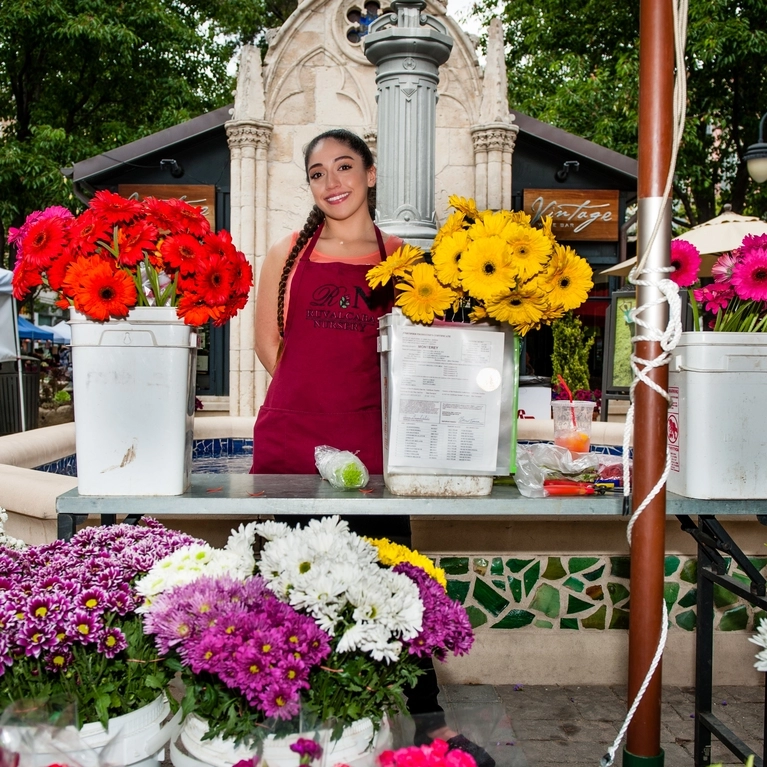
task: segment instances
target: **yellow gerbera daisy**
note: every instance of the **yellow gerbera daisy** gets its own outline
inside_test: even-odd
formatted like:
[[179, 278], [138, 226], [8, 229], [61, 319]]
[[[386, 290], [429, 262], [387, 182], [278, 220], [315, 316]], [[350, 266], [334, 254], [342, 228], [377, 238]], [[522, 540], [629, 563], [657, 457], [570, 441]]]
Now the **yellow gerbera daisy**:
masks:
[[539, 326], [547, 308], [546, 293], [536, 285], [526, 285], [520, 287], [510, 288], [494, 300], [486, 303], [486, 307], [488, 315], [500, 321], [509, 323], [523, 337], [529, 330]]
[[485, 301], [499, 295], [515, 281], [515, 272], [512, 267], [507, 244], [502, 238], [495, 236], [478, 239], [470, 243], [459, 263], [462, 286], [472, 297], [480, 301]]
[[547, 264], [552, 251], [552, 242], [539, 230], [531, 227], [518, 224], [510, 224], [505, 231], [506, 236], [515, 273], [522, 281], [526, 280], [540, 272]]
[[438, 278], [442, 283], [456, 288], [460, 287], [460, 281], [459, 264], [461, 256], [468, 246], [468, 234], [463, 228], [451, 234], [444, 236], [439, 244], [432, 249], [433, 256], [432, 260]]
[[366, 274], [367, 282], [372, 289], [382, 285], [386, 285], [393, 276], [403, 277], [408, 269], [422, 259], [424, 251], [415, 246], [404, 244], [378, 265], [371, 268]]
[[384, 566], [393, 567], [403, 562], [407, 562], [420, 568], [445, 588], [448, 586], [444, 570], [435, 566], [431, 559], [415, 550], [393, 542], [386, 538], [376, 539], [367, 538], [367, 540], [378, 549], [378, 559]]
[[400, 293], [397, 298], [395, 303], [402, 308], [404, 314], [413, 321], [428, 324], [432, 323], [436, 314], [441, 315], [452, 306], [455, 296], [454, 291], [440, 284], [437, 279], [434, 267], [429, 264], [421, 263], [415, 265], [399, 286]]
[[525, 226], [531, 226], [531, 218], [528, 214], [523, 211], [508, 211], [508, 218], [509, 222], [519, 224]]
[[466, 216], [476, 220], [480, 214], [477, 208], [474, 199], [461, 197], [457, 195], [451, 195], [448, 199], [448, 205], [457, 211], [462, 213]]
[[510, 218], [507, 211], [502, 211], [494, 212], [485, 210], [468, 230], [471, 239], [477, 239], [483, 237], [496, 236], [506, 239], [505, 231], [510, 222]]
[[544, 277], [549, 293], [549, 300], [552, 305], [561, 306], [566, 311], [576, 308], [586, 301], [589, 292], [593, 286], [593, 272], [587, 261], [581, 257], [569, 246], [556, 245], [550, 266]]
[[545, 216], [542, 220], [541, 232], [553, 243], [551, 244], [556, 244], [556, 239], [553, 233], [553, 218], [550, 216]]
[[439, 244], [443, 238], [463, 229], [465, 221], [465, 214], [459, 211], [456, 211], [448, 216], [447, 220], [439, 229], [433, 241], [432, 250]]
[[478, 322], [487, 318], [487, 312], [484, 306], [476, 305], [470, 313], [469, 318], [472, 323]]

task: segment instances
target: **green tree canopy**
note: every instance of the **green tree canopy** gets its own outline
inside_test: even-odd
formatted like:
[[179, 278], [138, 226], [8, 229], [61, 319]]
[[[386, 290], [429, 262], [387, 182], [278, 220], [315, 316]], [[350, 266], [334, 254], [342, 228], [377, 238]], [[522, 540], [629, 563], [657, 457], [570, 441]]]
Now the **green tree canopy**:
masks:
[[8, 263], [5, 242], [9, 226], [18, 226], [30, 211], [56, 203], [77, 209], [71, 185], [59, 169], [219, 107], [231, 101], [234, 82], [226, 67], [242, 42], [263, 43], [264, 29], [280, 25], [295, 7], [295, 0], [22, 0], [3, 0], [0, 8], [0, 264]]
[[[486, 21], [500, 9], [506, 36], [510, 107], [625, 154], [637, 157], [639, 2], [611, 3], [600, 0], [507, 0], [498, 6], [494, 0], [478, 0], [474, 11]], [[767, 110], [767, 2], [763, 0], [690, 0], [687, 46], [688, 105], [684, 138], [677, 164], [674, 190], [678, 213], [694, 225], [715, 216], [727, 202], [736, 212], [767, 213], [767, 189], [761, 189], [750, 180], [742, 156], [749, 145], [757, 142], [759, 117]]]

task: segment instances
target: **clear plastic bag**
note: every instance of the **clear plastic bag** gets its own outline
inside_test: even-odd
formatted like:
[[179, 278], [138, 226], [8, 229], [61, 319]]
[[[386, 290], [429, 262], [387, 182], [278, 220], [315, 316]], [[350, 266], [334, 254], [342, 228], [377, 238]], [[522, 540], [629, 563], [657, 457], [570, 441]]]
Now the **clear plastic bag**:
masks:
[[545, 443], [539, 443], [526, 446], [519, 445], [517, 455], [517, 471], [515, 475], [516, 485], [523, 496], [533, 498], [543, 498], [549, 495], [544, 486], [545, 480], [556, 479], [570, 480], [574, 482], [592, 483], [597, 479], [601, 456], [596, 453], [577, 454], [577, 458], [567, 449], [556, 445]]
[[348, 490], [364, 488], [369, 480], [369, 473], [363, 462], [354, 454], [348, 451], [342, 451], [326, 445], [315, 447], [315, 462], [320, 475], [331, 484], [334, 488]]

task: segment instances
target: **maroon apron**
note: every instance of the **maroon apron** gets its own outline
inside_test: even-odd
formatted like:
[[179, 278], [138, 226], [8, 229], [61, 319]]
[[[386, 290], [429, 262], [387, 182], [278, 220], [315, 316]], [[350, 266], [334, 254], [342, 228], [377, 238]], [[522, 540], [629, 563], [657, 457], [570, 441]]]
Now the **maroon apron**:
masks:
[[[378, 318], [391, 310], [393, 302], [391, 286], [370, 290], [365, 277], [371, 265], [311, 262], [310, 258], [322, 230], [320, 225], [297, 263], [290, 289], [289, 310], [285, 327], [283, 351], [255, 423], [252, 474], [316, 474], [314, 448], [322, 444], [357, 453], [372, 475], [383, 472], [380, 364], [377, 350]], [[382, 260], [386, 258], [382, 235], [376, 226], [376, 234]]]

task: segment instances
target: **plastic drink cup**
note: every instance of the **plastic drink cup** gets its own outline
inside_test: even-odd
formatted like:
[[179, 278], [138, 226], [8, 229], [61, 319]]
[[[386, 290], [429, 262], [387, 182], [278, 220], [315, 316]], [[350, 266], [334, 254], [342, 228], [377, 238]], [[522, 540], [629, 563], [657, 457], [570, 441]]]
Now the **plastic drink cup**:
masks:
[[556, 400], [551, 402], [554, 425], [554, 444], [568, 449], [572, 454], [589, 453], [592, 430], [593, 413], [595, 405], [594, 401], [587, 401], [577, 400], [572, 402], [565, 400]]

